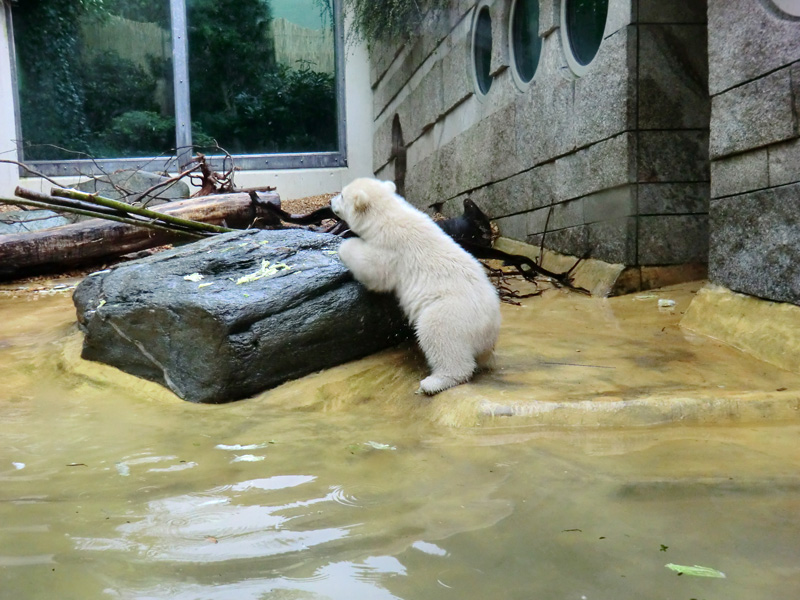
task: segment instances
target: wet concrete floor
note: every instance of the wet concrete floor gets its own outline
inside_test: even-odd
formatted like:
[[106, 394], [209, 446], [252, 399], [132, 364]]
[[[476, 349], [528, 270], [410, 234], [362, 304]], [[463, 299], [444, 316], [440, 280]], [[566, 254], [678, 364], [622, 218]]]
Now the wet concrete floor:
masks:
[[[603, 301], [557, 291], [503, 309], [505, 322], [498, 350], [498, 370], [430, 400], [413, 395], [426, 366], [410, 345], [289, 383], [242, 402], [213, 406], [184, 403], [162, 387], [82, 359], [69, 291], [7, 291], [0, 299], [0, 598], [324, 599], [345, 600], [532, 599], [793, 600], [800, 595], [800, 519], [800, 425], [796, 417], [798, 377], [679, 327], [679, 320], [699, 283]], [[726, 573], [725, 579], [679, 576], [665, 566], [671, 564], [707, 566]], [[658, 299], [675, 299], [675, 306], [658, 309]]]

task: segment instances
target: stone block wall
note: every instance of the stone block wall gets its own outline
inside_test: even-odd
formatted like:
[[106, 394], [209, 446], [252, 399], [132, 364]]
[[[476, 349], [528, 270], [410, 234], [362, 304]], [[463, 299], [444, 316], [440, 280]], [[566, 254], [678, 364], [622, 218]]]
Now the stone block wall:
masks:
[[712, 102], [710, 134], [711, 180], [709, 276], [711, 280], [732, 290], [772, 300], [800, 303], [800, 109], [800, 18], [782, 12], [769, 0], [708, 0], [709, 63], [709, 85]]
[[[408, 200], [420, 207], [437, 209], [448, 215], [460, 213], [463, 199], [469, 195], [497, 222], [503, 235], [538, 245], [545, 230], [545, 247], [567, 254], [585, 255], [630, 266], [703, 263], [707, 260], [709, 183], [708, 150], [709, 97], [707, 65], [706, 6], [703, 0], [610, 0], [603, 42], [585, 74], [575, 76], [566, 61], [560, 22], [561, 0], [540, 0], [541, 59], [533, 80], [527, 87], [516, 84], [507, 40], [513, 0], [452, 0], [449, 9], [432, 16], [423, 34], [406, 45], [380, 46], [371, 50], [374, 122], [373, 166], [378, 177], [393, 179], [396, 150], [392, 145], [392, 124], [396, 115], [402, 128], [406, 166], [405, 189]], [[492, 86], [485, 98], [476, 93], [471, 70], [471, 35], [476, 6], [489, 5], [493, 28]]]

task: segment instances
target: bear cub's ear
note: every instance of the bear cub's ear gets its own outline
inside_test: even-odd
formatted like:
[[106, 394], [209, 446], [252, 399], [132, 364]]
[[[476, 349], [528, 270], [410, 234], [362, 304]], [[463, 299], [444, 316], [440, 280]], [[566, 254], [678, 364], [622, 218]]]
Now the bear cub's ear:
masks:
[[369, 197], [367, 193], [362, 190], [358, 190], [353, 196], [353, 209], [357, 214], [361, 214], [366, 213], [369, 207]]
[[386, 180], [381, 182], [385, 188], [390, 192], [388, 193], [395, 193], [396, 191], [396, 186], [394, 182]]

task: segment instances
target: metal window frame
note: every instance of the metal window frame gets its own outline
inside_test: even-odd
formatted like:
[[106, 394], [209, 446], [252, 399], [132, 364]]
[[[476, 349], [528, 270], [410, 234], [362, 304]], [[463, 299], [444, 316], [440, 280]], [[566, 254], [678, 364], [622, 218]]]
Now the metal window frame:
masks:
[[[176, 132], [177, 162], [175, 156], [165, 156], [134, 158], [107, 158], [25, 162], [28, 166], [48, 177], [66, 176], [101, 175], [123, 169], [137, 169], [157, 171], [174, 171], [178, 166], [187, 164], [192, 156], [191, 133], [191, 111], [189, 89], [187, 24], [186, 0], [170, 0]], [[335, 77], [338, 151], [325, 152], [231, 155], [238, 170], [272, 170], [338, 168], [347, 167], [346, 115], [345, 96], [345, 45], [343, 0], [333, 0]], [[4, 2], [7, 14], [7, 22], [11, 52], [12, 81], [17, 135], [18, 159], [23, 162], [21, 123], [14, 44], [10, 5]], [[225, 156], [207, 155], [211, 168], [222, 170]], [[29, 174], [20, 167], [21, 177]]]
[[17, 82], [17, 72], [16, 51], [13, 36], [12, 3], [4, 1], [2, 3], [5, 21], [6, 33], [8, 38], [11, 85], [11, 98], [15, 123], [16, 140], [13, 141], [17, 147], [17, 159], [21, 161], [21, 139], [22, 141], [20, 103]]

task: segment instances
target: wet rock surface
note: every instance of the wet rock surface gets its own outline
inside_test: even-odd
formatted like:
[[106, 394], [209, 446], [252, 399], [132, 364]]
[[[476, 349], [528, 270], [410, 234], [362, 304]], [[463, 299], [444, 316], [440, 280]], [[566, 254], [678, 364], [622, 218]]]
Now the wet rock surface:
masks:
[[300, 230], [257, 231], [253, 230], [221, 235], [90, 275], [76, 289], [73, 298], [80, 326], [85, 334], [82, 357], [114, 366], [124, 371], [165, 385], [182, 398], [194, 402], [220, 403], [243, 398], [303, 375], [362, 357], [395, 344], [406, 337], [405, 322], [392, 296], [371, 294], [358, 284], [338, 259], [339, 237]]
[[0, 213], [0, 235], [7, 234], [25, 233], [31, 231], [42, 230], [69, 224], [71, 220], [55, 212], [47, 210], [29, 210], [27, 211], [9, 211]]

